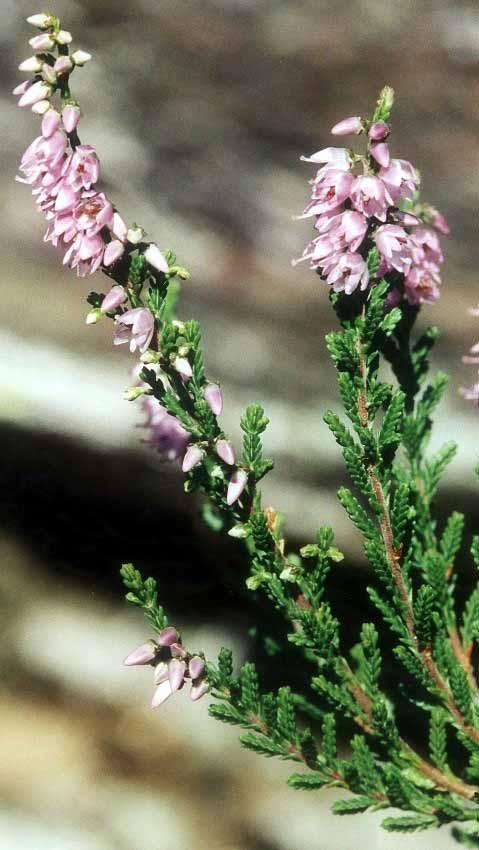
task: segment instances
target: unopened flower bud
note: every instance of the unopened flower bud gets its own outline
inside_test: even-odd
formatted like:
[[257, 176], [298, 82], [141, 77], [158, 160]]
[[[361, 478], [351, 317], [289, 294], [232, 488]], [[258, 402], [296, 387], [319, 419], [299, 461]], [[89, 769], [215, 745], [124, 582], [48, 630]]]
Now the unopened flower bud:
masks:
[[189, 280], [190, 274], [186, 268], [179, 266], [171, 266], [169, 269], [169, 273], [173, 276], [175, 275], [179, 277], [183, 280]]
[[171, 696], [172, 692], [171, 686], [169, 680], [165, 680], [158, 686], [153, 696], [151, 703], [151, 708], [156, 708], [162, 704]]
[[33, 26], [40, 29], [46, 29], [51, 26], [53, 21], [52, 16], [42, 13], [40, 14], [35, 14], [28, 17], [26, 21]]
[[102, 313], [110, 312], [116, 310], [126, 299], [126, 293], [124, 289], [121, 285], [114, 285], [106, 295], [103, 300], [100, 308]]
[[235, 451], [233, 446], [228, 440], [220, 439], [216, 444], [216, 450], [218, 455], [226, 464], [230, 465], [234, 465], [236, 458]]
[[97, 323], [101, 317], [101, 312], [98, 308], [94, 308], [88, 312], [86, 319], [86, 323], [87, 325], [91, 325]]
[[146, 237], [146, 233], [143, 228], [139, 226], [134, 226], [136, 227], [129, 228], [126, 233], [126, 238], [129, 243], [136, 245], [143, 241]]
[[193, 656], [190, 661], [188, 666], [188, 670], [189, 674], [193, 680], [199, 678], [204, 672], [205, 668], [205, 664], [202, 658], [198, 656]]
[[138, 647], [127, 656], [124, 661], [124, 665], [129, 666], [143, 665], [151, 663], [154, 659], [156, 654], [156, 647], [152, 642], [148, 642]]
[[207, 693], [209, 687], [206, 679], [192, 685], [190, 692], [190, 698], [193, 702], [198, 700]]
[[221, 413], [223, 408], [223, 396], [220, 388], [217, 384], [211, 383], [206, 386], [203, 394], [204, 398], [214, 415], [218, 417]]
[[186, 650], [181, 643], [172, 643], [169, 648], [173, 658], [185, 659], [188, 654]]
[[245, 539], [248, 535], [248, 531], [247, 527], [243, 524], [238, 524], [234, 526], [227, 532], [229, 536], [238, 539]]
[[39, 73], [42, 68], [42, 60], [36, 56], [32, 56], [22, 62], [18, 67], [20, 71], [34, 74]]
[[160, 272], [168, 273], [169, 269], [167, 261], [156, 244], [151, 243], [146, 250], [144, 254], [146, 261], [155, 269]]
[[31, 86], [33, 84], [31, 80], [28, 80], [24, 82], [15, 87], [13, 91], [12, 90], [12, 95], [19, 96], [25, 93]]
[[331, 130], [331, 134], [340, 136], [345, 135], [360, 134], [363, 130], [363, 125], [359, 116], [353, 116], [345, 119], [335, 124]]
[[70, 57], [61, 55], [55, 62], [54, 67], [55, 73], [60, 76], [71, 71], [73, 64]]
[[51, 137], [57, 130], [60, 124], [60, 116], [58, 112], [54, 109], [50, 108], [45, 114], [42, 123], [41, 128], [42, 132], [42, 136], [47, 139]]
[[179, 640], [179, 635], [175, 628], [170, 625], [162, 630], [159, 634], [158, 639], [158, 644], [161, 646], [169, 646]]
[[185, 357], [181, 357], [177, 356], [172, 364], [176, 371], [180, 374], [181, 378], [185, 381], [189, 380], [192, 376], [192, 369], [190, 363]]
[[81, 50], [77, 50], [70, 56], [74, 64], [82, 68], [86, 63], [90, 61], [92, 57], [88, 52]]
[[55, 36], [56, 42], [61, 45], [66, 45], [72, 43], [72, 36], [70, 32], [64, 30], [60, 30]]
[[35, 52], [40, 53], [48, 51], [53, 48], [55, 43], [53, 39], [49, 34], [46, 33], [36, 36], [29, 40], [29, 44]]
[[370, 151], [371, 155], [382, 167], [387, 168], [390, 162], [390, 157], [389, 148], [386, 143], [379, 143], [371, 146]]
[[227, 504], [230, 506], [239, 499], [246, 486], [248, 478], [246, 471], [242, 469], [238, 469], [233, 474], [229, 483], [227, 493]]
[[49, 110], [51, 105], [49, 100], [41, 100], [33, 104], [31, 108], [33, 112], [39, 115], [44, 115]]
[[186, 473], [191, 471], [194, 467], [201, 463], [203, 458], [203, 452], [198, 446], [194, 445], [190, 445], [187, 449], [183, 459], [182, 466], [182, 471]]
[[159, 362], [161, 355], [157, 352], [156, 352], [151, 349], [149, 349], [140, 355], [140, 361], [145, 364], [155, 364]]
[[53, 67], [47, 63], [42, 64], [42, 76], [44, 80], [48, 83], [52, 85], [56, 83], [57, 77]]
[[178, 659], [173, 659], [169, 664], [169, 680], [172, 692], [175, 692], [183, 686], [186, 669], [186, 663]]
[[19, 107], [30, 106], [42, 100], [49, 99], [52, 93], [51, 86], [42, 81], [38, 81], [29, 87], [21, 97], [18, 103]]
[[378, 121], [373, 123], [369, 129], [368, 134], [369, 138], [374, 141], [381, 141], [387, 138], [390, 132], [390, 127], [386, 122], [382, 121]]
[[123, 256], [125, 249], [123, 243], [118, 240], [113, 240], [106, 246], [103, 259], [103, 265], [107, 268], [112, 265], [116, 262]]
[[69, 104], [63, 108], [62, 113], [62, 117], [63, 125], [67, 133], [72, 133], [77, 127], [80, 120], [81, 114], [80, 108], [77, 105]]
[[[123, 393], [123, 400], [128, 401], [136, 401], [140, 397], [146, 395], [151, 395], [151, 389], [148, 387], [131, 387], [125, 389]], [[101, 314], [101, 310], [97, 312]]]

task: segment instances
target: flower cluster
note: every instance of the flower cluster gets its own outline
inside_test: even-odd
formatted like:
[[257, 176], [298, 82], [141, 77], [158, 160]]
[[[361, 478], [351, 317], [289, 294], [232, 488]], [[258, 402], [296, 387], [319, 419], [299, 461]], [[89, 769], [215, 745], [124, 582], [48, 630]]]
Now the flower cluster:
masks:
[[[391, 129], [385, 121], [367, 121], [356, 116], [342, 120], [332, 128], [333, 135], [366, 134], [368, 139], [367, 152], [363, 157], [344, 148], [328, 147], [302, 160], [321, 165], [315, 177], [311, 182], [313, 198], [300, 218], [314, 217], [317, 235], [307, 246], [299, 261], [309, 260], [311, 268], [317, 271], [336, 292], [353, 293], [356, 289], [365, 290], [372, 281], [388, 276], [393, 286], [392, 303], [404, 295], [411, 305], [436, 300], [439, 296], [440, 275], [439, 268], [443, 258], [437, 231], [447, 234], [448, 228], [444, 217], [431, 208], [414, 205], [420, 181], [417, 170], [406, 160], [391, 158], [386, 140]], [[372, 266], [367, 262], [372, 248], [380, 261]]]
[[140, 666], [149, 665], [154, 667], [154, 683], [156, 687], [151, 704], [153, 709], [162, 704], [175, 692], [181, 690], [187, 680], [191, 680], [190, 699], [196, 701], [208, 692], [208, 684], [205, 673], [205, 662], [200, 656], [189, 653], [183, 645], [176, 629], [172, 626], [168, 626], [160, 632], [156, 641], [152, 640], [138, 647], [130, 653], [124, 661], [125, 666]]

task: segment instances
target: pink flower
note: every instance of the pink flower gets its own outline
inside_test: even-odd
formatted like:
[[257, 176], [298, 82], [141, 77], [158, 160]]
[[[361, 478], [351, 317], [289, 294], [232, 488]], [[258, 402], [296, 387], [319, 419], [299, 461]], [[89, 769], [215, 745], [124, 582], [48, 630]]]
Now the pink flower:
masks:
[[[100, 267], [102, 263], [105, 246], [104, 240], [99, 234], [89, 236], [84, 233], [80, 232], [75, 238], [65, 255], [63, 260], [63, 264], [68, 266], [72, 269], [76, 269], [78, 276], [83, 277], [96, 272]], [[133, 339], [130, 345], [130, 350], [132, 350]], [[119, 344], [115, 337], [114, 344]]]
[[440, 295], [439, 284], [440, 286], [440, 277], [438, 271], [421, 267], [413, 267], [405, 279], [404, 283], [406, 296], [410, 304], [416, 305], [426, 302], [432, 303], [438, 299]]
[[49, 109], [45, 114], [42, 121], [42, 136], [47, 139], [51, 137], [58, 130], [60, 126], [61, 120], [59, 113], [54, 109]]
[[344, 148], [329, 147], [317, 152], [309, 157], [301, 156], [300, 158], [302, 161], [314, 163], [324, 163], [326, 166], [345, 171], [349, 170], [351, 166], [351, 159], [348, 151]]
[[234, 465], [236, 458], [235, 451], [233, 445], [228, 441], [223, 439], [219, 439], [216, 444], [216, 450], [218, 455], [226, 464], [230, 465]]
[[371, 140], [376, 141], [381, 141], [385, 139], [389, 135], [390, 131], [389, 125], [383, 121], [373, 122], [368, 132], [368, 135]]
[[434, 228], [444, 235], [448, 235], [450, 233], [450, 229], [447, 221], [444, 215], [440, 213], [437, 209], [431, 207], [430, 211], [431, 217], [431, 223]]
[[120, 285], [114, 285], [106, 295], [103, 300], [100, 308], [102, 313], [110, 312], [118, 309], [127, 297], [124, 288]]
[[379, 143], [371, 146], [370, 151], [371, 155], [381, 166], [386, 167], [390, 164], [390, 159], [389, 146], [385, 143]]
[[130, 351], [133, 353], [138, 350], [143, 353], [147, 350], [152, 339], [155, 327], [154, 323], [154, 319], [150, 311], [146, 308], [138, 307], [127, 311], [120, 316], [115, 317], [116, 328], [114, 340], [114, 345], [129, 343]]
[[105, 227], [111, 227], [113, 219], [113, 207], [111, 203], [104, 194], [92, 191], [82, 192], [81, 199], [73, 211], [73, 219], [78, 230], [82, 231], [88, 236], [92, 236], [98, 233]]
[[443, 262], [443, 256], [438, 235], [432, 228], [422, 226], [414, 229], [410, 237], [411, 241], [413, 261], [417, 265], [425, 265], [432, 264], [436, 266]]
[[420, 179], [418, 173], [408, 161], [397, 159], [392, 159], [386, 168], [382, 168], [379, 172], [379, 176], [384, 183], [390, 196], [394, 202], [404, 199], [411, 199], [419, 187]]
[[211, 383], [205, 387], [203, 394], [204, 398], [214, 415], [218, 417], [221, 413], [223, 408], [223, 396], [220, 388], [217, 384]]
[[350, 196], [353, 204], [356, 209], [368, 217], [375, 217], [381, 221], [385, 221], [387, 213], [388, 207], [392, 205], [392, 201], [383, 181], [378, 177], [365, 175], [367, 176], [359, 176], [355, 178], [350, 192]]
[[196, 466], [202, 462], [204, 454], [202, 450], [196, 445], [192, 445], [188, 447], [182, 462], [182, 471], [186, 473], [189, 472]]
[[366, 263], [359, 253], [348, 252], [341, 255], [331, 263], [332, 269], [329, 273], [326, 279], [336, 292], [344, 292], [350, 295], [359, 285], [361, 290], [366, 289], [369, 281], [369, 272]]
[[357, 116], [344, 119], [333, 126], [331, 130], [331, 134], [340, 136], [345, 135], [360, 134], [363, 130], [362, 122], [360, 117]]
[[124, 660], [124, 665], [129, 666], [145, 665], [150, 664], [155, 658], [157, 651], [157, 646], [152, 642], [148, 642], [143, 644], [131, 652]]
[[227, 492], [227, 505], [232, 506], [241, 496], [247, 484], [248, 477], [247, 472], [243, 469], [238, 469], [233, 474], [228, 485]]
[[375, 242], [382, 258], [385, 260], [388, 271], [392, 268], [402, 273], [406, 274], [412, 265], [411, 248], [409, 238], [403, 228], [397, 225], [387, 224], [378, 228], [375, 235]]
[[69, 104], [63, 108], [62, 112], [62, 116], [63, 125], [67, 133], [72, 133], [77, 127], [80, 120], [81, 115], [80, 108], [72, 104]]
[[169, 414], [152, 396], [145, 396], [142, 400], [142, 406], [147, 416], [146, 426], [150, 432], [150, 444], [162, 454], [168, 461], [174, 461], [184, 455], [191, 436], [176, 418]]
[[91, 189], [92, 185], [98, 181], [99, 175], [99, 162], [98, 157], [93, 147], [89, 145], [78, 145], [72, 154], [68, 157], [63, 170], [65, 184], [77, 191], [81, 189]]
[[31, 106], [40, 101], [49, 99], [52, 93], [52, 87], [48, 84], [41, 80], [34, 83], [26, 88], [20, 98], [18, 104], [20, 107]]
[[356, 211], [350, 210], [346, 210], [340, 217], [340, 222], [338, 230], [342, 235], [350, 251], [356, 252], [362, 243], [368, 228], [368, 222], [364, 215]]
[[26, 177], [16, 179], [22, 182], [26, 183], [39, 190], [57, 181], [60, 177], [62, 165], [64, 160], [67, 146], [66, 138], [62, 132], [57, 131], [47, 138], [39, 136], [32, 142], [23, 155], [20, 165], [20, 170]]
[[113, 240], [106, 245], [103, 261], [103, 265], [108, 268], [120, 259], [123, 255], [125, 251], [125, 246], [121, 241], [117, 240]]

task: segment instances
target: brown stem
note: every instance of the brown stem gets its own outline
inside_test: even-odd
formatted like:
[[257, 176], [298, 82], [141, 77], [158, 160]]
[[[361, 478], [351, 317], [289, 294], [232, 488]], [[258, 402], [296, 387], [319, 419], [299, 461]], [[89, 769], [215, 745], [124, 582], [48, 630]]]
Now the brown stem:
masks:
[[451, 644], [457, 659], [464, 669], [468, 678], [469, 684], [473, 691], [477, 692], [478, 686], [471, 663], [471, 656], [472, 644], [466, 648], [463, 645], [456, 627], [451, 625], [448, 630], [451, 642]]

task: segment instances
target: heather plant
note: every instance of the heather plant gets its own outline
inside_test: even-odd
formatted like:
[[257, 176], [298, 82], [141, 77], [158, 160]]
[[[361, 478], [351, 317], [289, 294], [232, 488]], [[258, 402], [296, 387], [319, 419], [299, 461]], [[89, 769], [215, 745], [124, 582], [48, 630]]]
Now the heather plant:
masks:
[[[479, 846], [479, 705], [474, 665], [479, 628], [479, 591], [476, 587], [464, 604], [457, 603], [455, 561], [461, 546], [464, 517], [455, 511], [441, 523], [434, 504], [442, 473], [454, 455], [455, 445], [449, 442], [433, 455], [428, 452], [433, 416], [448, 383], [442, 372], [429, 377], [429, 355], [439, 333], [433, 326], [418, 334], [415, 329], [419, 311], [440, 296], [441, 235], [449, 233], [445, 217], [419, 197], [420, 175], [408, 161], [391, 157], [388, 140], [394, 92], [384, 87], [371, 118], [349, 117], [332, 128], [333, 136], [356, 136], [359, 150], [332, 146], [303, 159], [319, 169], [311, 181], [311, 200], [302, 216], [314, 220], [315, 236], [297, 262], [305, 261], [321, 280], [318, 297], [328, 296], [338, 324], [325, 341], [336, 370], [343, 417], [326, 410], [324, 418], [342, 453], [349, 483], [338, 491], [339, 501], [361, 535], [371, 571], [368, 592], [380, 626], [365, 621], [351, 650], [344, 649], [348, 624], [340, 622], [328, 598], [328, 575], [344, 557], [334, 544], [333, 530], [325, 526], [296, 553], [285, 541], [281, 514], [263, 505], [259, 484], [274, 465], [263, 453], [262, 436], [269, 422], [260, 404], [249, 405], [242, 418], [243, 446], [238, 454], [220, 422], [224, 398], [217, 380], [206, 378], [199, 323], [177, 317], [179, 282], [189, 277], [171, 250], [161, 250], [137, 224], [128, 225], [98, 185], [100, 170], [96, 150], [79, 139], [80, 108], [71, 91], [71, 76], [92, 58], [82, 50], [71, 51], [72, 38], [53, 15], [39, 14], [28, 19], [41, 33], [30, 40], [34, 55], [19, 66], [30, 78], [13, 92], [42, 119], [40, 136], [27, 148], [20, 165], [21, 181], [28, 184], [47, 223], [45, 239], [64, 252], [63, 262], [83, 278], [100, 270], [110, 282], [106, 292], [90, 292], [87, 324], [112, 320], [115, 345], [127, 344], [136, 360], [126, 399], [141, 405], [151, 447], [182, 467], [185, 492], [201, 494], [205, 521], [214, 529], [244, 541], [245, 571], [241, 578], [255, 600], [263, 600], [281, 619], [285, 631], [274, 664], [280, 666], [282, 648], [293, 647], [305, 684], [266, 691], [252, 662], [236, 671], [231, 652], [223, 647], [216, 661], [187, 646], [159, 602], [156, 582], [126, 563], [121, 571], [128, 602], [141, 609], [154, 636], [129, 654], [124, 664], [150, 666], [153, 674], [153, 708], [170, 699], [209, 697], [211, 718], [242, 728], [241, 745], [262, 755], [292, 761], [300, 768], [289, 776], [290, 788], [312, 791], [335, 786], [347, 792], [332, 808], [339, 816], [389, 808], [382, 825], [389, 831], [410, 832], [454, 823], [454, 838], [468, 846]], [[404, 700], [424, 739], [411, 744], [396, 707]], [[479, 568], [479, 537], [474, 537], [470, 554]], [[477, 399], [477, 387], [467, 393]]]

